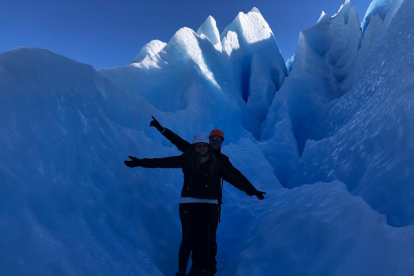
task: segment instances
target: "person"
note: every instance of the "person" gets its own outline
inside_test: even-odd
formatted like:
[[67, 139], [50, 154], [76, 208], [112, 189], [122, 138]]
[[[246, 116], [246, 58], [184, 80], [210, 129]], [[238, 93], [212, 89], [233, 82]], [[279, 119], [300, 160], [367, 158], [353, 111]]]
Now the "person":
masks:
[[[209, 139], [211, 150], [220, 161], [226, 168], [228, 170], [252, 190], [254, 190], [254, 194], [259, 200], [263, 200], [265, 192], [257, 191], [247, 178], [237, 169], [233, 166], [228, 157], [221, 152], [221, 148], [224, 140], [224, 132], [218, 129], [215, 129], [210, 132]], [[217, 263], [216, 259], [217, 253], [217, 247], [216, 234], [220, 220], [222, 199], [222, 193], [223, 183], [222, 179], [218, 178], [217, 181], [220, 187], [219, 191], [219, 213], [214, 224], [215, 230], [211, 238], [212, 243], [210, 253], [208, 257], [208, 270], [213, 276], [217, 271]], [[189, 142], [183, 139], [169, 129], [161, 126], [161, 124], [152, 116], [152, 121], [150, 122], [150, 126], [155, 128], [182, 152], [185, 152], [191, 145]], [[198, 267], [198, 250], [195, 245], [192, 249], [192, 266], [188, 276], [193, 276], [197, 275]]]
[[179, 211], [182, 228], [182, 239], [179, 250], [179, 271], [176, 275], [181, 276], [185, 276], [187, 267], [193, 244], [196, 244], [199, 250], [198, 255], [198, 264], [200, 269], [197, 276], [207, 276], [209, 272], [206, 271], [211, 242], [209, 240], [215, 231], [214, 226], [218, 212], [219, 185], [217, 185], [217, 179], [222, 178], [240, 190], [251, 196], [256, 193], [256, 189], [246, 185], [224, 167], [212, 151], [209, 142], [208, 136], [204, 133], [197, 133], [194, 137], [191, 145], [182, 155], [163, 158], [145, 159], [139, 159], [129, 155], [130, 160], [124, 161], [125, 165], [132, 168], [137, 166], [148, 168], [181, 168], [184, 175], [184, 180], [179, 207]]

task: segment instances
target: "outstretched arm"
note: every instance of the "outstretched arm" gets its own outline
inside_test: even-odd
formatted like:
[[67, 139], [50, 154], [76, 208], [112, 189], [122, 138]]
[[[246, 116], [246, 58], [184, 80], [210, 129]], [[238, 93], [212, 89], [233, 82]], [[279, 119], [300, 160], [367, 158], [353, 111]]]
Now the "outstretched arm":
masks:
[[250, 196], [255, 195], [255, 190], [253, 190], [249, 187], [242, 181], [241, 181], [226, 168], [225, 167], [221, 165], [219, 171], [219, 176], [232, 185], [238, 189], [245, 192], [246, 194]]
[[148, 168], [182, 168], [184, 161], [184, 157], [185, 156], [181, 155], [179, 156], [160, 158], [146, 159], [148, 158], [140, 159], [130, 156], [128, 157], [133, 160], [124, 161], [125, 165], [132, 168], [135, 167], [139, 167], [137, 166]]
[[161, 126], [159, 122], [152, 116], [153, 120], [150, 122], [150, 126], [154, 127], [159, 131], [173, 144], [182, 152], [184, 152], [192, 145], [187, 141], [186, 141], [176, 134], [170, 130]]
[[229, 171], [246, 185], [246, 189], [254, 193], [252, 194], [255, 195], [258, 197], [259, 200], [265, 199], [263, 195], [267, 193], [264, 192], [258, 191], [257, 190], [253, 185], [238, 169], [233, 166], [229, 159], [226, 155], [222, 155], [223, 157], [220, 161], [222, 162], [223, 166], [225, 166]]

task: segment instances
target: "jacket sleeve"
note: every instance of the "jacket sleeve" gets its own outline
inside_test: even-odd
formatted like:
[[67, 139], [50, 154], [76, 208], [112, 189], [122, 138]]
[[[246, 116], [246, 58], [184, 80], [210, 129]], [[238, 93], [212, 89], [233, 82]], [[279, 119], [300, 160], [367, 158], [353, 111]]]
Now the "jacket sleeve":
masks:
[[162, 136], [164, 136], [182, 152], [185, 152], [191, 145], [192, 144], [183, 139], [179, 136], [167, 128], [164, 128], [164, 130], [160, 132], [164, 135]]
[[222, 154], [223, 157], [222, 160], [220, 160], [225, 168], [231, 172], [231, 173], [245, 184], [246, 193], [250, 195], [254, 195], [257, 191], [257, 190], [253, 185], [238, 169], [233, 166], [229, 159], [227, 155]]
[[245, 192], [246, 194], [250, 196], [254, 195], [254, 191], [251, 189], [249, 187], [245, 182], [241, 181], [225, 167], [222, 165], [221, 164], [219, 171], [219, 176], [232, 185], [238, 189]]
[[182, 167], [184, 163], [184, 155], [180, 155], [180, 156], [167, 157], [163, 158], [157, 158], [149, 159], [145, 158], [141, 160], [141, 164], [140, 165], [141, 167], [150, 168], [182, 168]]

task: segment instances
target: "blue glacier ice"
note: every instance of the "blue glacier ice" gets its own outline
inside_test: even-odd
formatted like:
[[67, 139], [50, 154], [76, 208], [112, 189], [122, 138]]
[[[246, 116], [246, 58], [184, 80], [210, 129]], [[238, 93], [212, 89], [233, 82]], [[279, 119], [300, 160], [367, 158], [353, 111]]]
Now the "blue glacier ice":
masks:
[[[292, 187], [320, 181], [328, 182], [337, 179], [345, 183], [352, 194], [361, 196], [375, 210], [387, 216], [388, 223], [395, 226], [402, 226], [414, 223], [414, 188], [412, 184], [412, 144], [413, 138], [409, 122], [413, 116], [410, 92], [414, 90], [413, 65], [414, 61], [413, 48], [414, 19], [411, 12], [414, 8], [412, 1], [397, 1], [388, 5], [390, 14], [385, 15], [386, 20], [377, 15], [372, 17], [357, 52], [346, 59], [353, 62], [352, 70], [347, 70], [347, 74], [337, 87], [340, 96], [344, 90], [346, 93], [341, 97], [321, 102], [318, 97], [309, 98], [308, 95], [296, 96], [294, 101], [305, 102], [304, 107], [307, 110], [316, 106], [316, 116], [307, 121], [303, 116], [300, 122], [302, 127], [296, 134], [299, 146], [304, 148], [294, 172], [290, 177], [287, 186]], [[297, 62], [299, 58], [297, 53], [289, 80], [301, 66]], [[303, 112], [292, 112], [291, 118], [302, 116]], [[337, 72], [333, 70], [323, 76], [330, 78]], [[337, 49], [329, 48], [328, 54]], [[298, 106], [293, 103], [289, 108]], [[295, 130], [295, 123], [291, 125]]]
[[286, 61], [286, 67], [289, 73], [291, 70], [294, 59], [294, 55]]
[[257, 8], [240, 14], [220, 33], [213, 17], [209, 16], [197, 31], [182, 27], [167, 43], [156, 40], [149, 42], [128, 65], [99, 70], [47, 50], [22, 47], [0, 54], [0, 219], [0, 275], [103, 275], [174, 275], [178, 266], [178, 249], [181, 237], [178, 206], [182, 182], [182, 170], [127, 168], [123, 163], [129, 154], [140, 158], [180, 155], [179, 151], [149, 124], [152, 116], [188, 141], [194, 133], [220, 127], [226, 135], [223, 151], [235, 166], [259, 189], [267, 192], [264, 202], [247, 196], [230, 185], [224, 184], [222, 219], [218, 229], [218, 275], [346, 276], [350, 275], [403, 276], [414, 275], [414, 188], [412, 184], [413, 146], [414, 38], [414, 2], [410, 0], [373, 0], [362, 23], [350, 1], [346, 0], [334, 16], [323, 13], [314, 26], [301, 32], [295, 56], [285, 64], [273, 32]]

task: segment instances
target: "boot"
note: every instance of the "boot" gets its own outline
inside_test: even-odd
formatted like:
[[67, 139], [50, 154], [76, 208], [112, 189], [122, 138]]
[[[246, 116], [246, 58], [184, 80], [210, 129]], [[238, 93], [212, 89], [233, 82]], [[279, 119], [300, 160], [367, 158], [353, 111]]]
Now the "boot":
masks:
[[200, 270], [197, 275], [198, 276], [207, 276], [206, 271], [204, 270]]
[[184, 271], [179, 272], [175, 273], [176, 276], [186, 276], [186, 272]]
[[187, 276], [197, 276], [199, 271], [200, 270], [196, 267], [191, 267], [191, 269], [189, 273], [188, 272]]
[[205, 275], [206, 276], [214, 276], [215, 275], [212, 271], [208, 270], [206, 270]]

